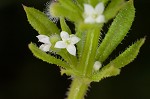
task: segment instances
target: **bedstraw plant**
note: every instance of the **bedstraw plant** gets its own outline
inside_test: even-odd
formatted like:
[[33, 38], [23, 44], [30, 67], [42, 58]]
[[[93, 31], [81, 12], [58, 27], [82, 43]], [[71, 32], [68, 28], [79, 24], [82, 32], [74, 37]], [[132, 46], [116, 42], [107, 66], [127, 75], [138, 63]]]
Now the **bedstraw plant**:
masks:
[[[23, 6], [27, 16], [27, 18], [32, 27], [40, 34], [36, 36], [38, 41], [42, 43], [39, 47], [34, 43], [29, 43], [29, 48], [32, 52], [34, 56], [48, 63], [56, 65], [60, 67], [61, 75], [65, 74], [71, 77], [72, 81], [67, 95], [67, 99], [83, 99], [86, 93], [91, 82], [98, 82], [107, 77], [115, 76], [119, 74], [121, 70], [121, 68], [125, 66], [134, 60], [137, 56], [139, 52], [140, 48], [143, 44], [146, 38], [141, 38], [132, 44], [120, 54], [114, 59], [109, 62], [108, 64], [104, 64], [105, 61], [121, 42], [127, 34], [130, 29], [135, 16], [135, 11], [134, 4], [133, 0], [126, 1], [124, 0], [56, 0], [51, 2], [48, 6], [48, 11], [50, 15], [50, 18], [44, 13], [36, 9], [31, 7]], [[103, 28], [109, 21], [111, 24], [104, 38], [100, 39], [102, 34], [101, 33]], [[60, 28], [57, 27], [56, 23], [51, 20], [53, 18], [57, 18], [60, 25]], [[68, 26], [67, 22], [73, 23], [75, 28]], [[58, 54], [61, 58], [57, 58]]]

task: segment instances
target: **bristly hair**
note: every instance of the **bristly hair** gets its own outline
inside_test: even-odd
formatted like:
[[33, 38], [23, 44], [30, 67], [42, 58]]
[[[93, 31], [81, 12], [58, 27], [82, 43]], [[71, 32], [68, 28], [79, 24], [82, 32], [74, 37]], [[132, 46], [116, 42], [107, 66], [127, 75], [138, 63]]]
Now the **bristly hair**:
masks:
[[43, 11], [49, 18], [49, 19], [55, 23], [57, 23], [59, 19], [57, 18], [59, 17], [54, 17], [51, 15], [50, 8], [51, 4], [57, 2], [57, 0], [52, 0], [48, 2], [44, 5], [46, 6], [44, 11]]

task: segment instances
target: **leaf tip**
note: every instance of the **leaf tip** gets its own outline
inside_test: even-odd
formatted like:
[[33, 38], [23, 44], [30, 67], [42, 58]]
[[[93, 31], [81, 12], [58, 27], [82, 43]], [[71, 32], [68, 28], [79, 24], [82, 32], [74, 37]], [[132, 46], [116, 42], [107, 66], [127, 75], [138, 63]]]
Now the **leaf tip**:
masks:
[[134, 1], [135, 0], [129, 0], [128, 2], [132, 3], [133, 5]]
[[30, 50], [33, 45], [32, 41], [31, 43], [28, 44], [28, 47]]
[[26, 12], [27, 5], [26, 7], [23, 3], [22, 5], [23, 8]]
[[145, 43], [146, 37], [146, 35], [145, 37], [140, 39], [139, 42], [140, 40], [140, 44], [141, 46]]

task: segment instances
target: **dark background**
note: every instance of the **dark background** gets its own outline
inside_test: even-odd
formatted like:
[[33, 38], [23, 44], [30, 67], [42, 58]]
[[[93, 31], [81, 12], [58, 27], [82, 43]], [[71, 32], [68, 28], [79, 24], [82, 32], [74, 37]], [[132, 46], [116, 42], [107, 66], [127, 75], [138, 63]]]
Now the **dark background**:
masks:
[[[32, 41], [37, 43], [36, 35], [38, 35], [36, 31], [31, 27], [27, 21], [26, 15], [22, 7], [22, 4], [44, 11], [46, 3], [49, 1], [47, 0], [4, 0], [0, 0], [0, 59], [0, 99], [64, 99], [66, 96], [66, 92], [68, 89], [71, 80], [66, 76], [60, 76], [59, 68], [54, 65], [50, 65], [34, 57], [28, 48], [28, 44]], [[135, 20], [129, 34], [113, 54], [118, 53], [122, 51], [130, 44], [140, 38], [146, 36], [147, 38], [145, 43], [142, 47], [138, 56], [134, 61], [124, 68], [122, 70], [121, 74], [118, 76], [105, 79], [98, 83], [92, 83], [90, 90], [86, 99], [150, 99], [150, 42], [149, 38], [150, 28], [150, 0], [135, 0], [136, 15]]]

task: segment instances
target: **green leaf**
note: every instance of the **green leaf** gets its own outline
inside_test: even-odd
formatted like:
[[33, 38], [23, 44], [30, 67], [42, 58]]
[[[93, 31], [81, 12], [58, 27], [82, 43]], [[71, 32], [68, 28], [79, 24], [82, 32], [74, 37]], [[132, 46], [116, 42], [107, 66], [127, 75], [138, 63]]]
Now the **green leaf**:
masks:
[[81, 9], [72, 1], [74, 0], [59, 0], [60, 4], [64, 7], [71, 10], [71, 11], [78, 12], [78, 14], [81, 14]]
[[135, 43], [133, 44], [128, 48], [121, 54], [115, 59], [105, 66], [98, 72], [92, 75], [94, 76], [91, 77], [92, 81], [98, 82], [102, 79], [108, 77], [115, 76], [119, 74], [120, 74], [120, 68], [124, 67], [125, 66], [134, 60], [137, 56], [141, 47], [144, 43], [145, 42], [145, 38], [141, 39]]
[[39, 34], [48, 35], [48, 36], [52, 34], [59, 33], [59, 30], [55, 24], [43, 13], [36, 9], [29, 7], [23, 6], [25, 11], [27, 15], [28, 20], [31, 25], [34, 29], [38, 31]]
[[61, 75], [66, 74], [68, 76], [72, 76], [81, 77], [81, 73], [80, 75], [76, 70], [72, 69], [67, 69], [67, 70], [62, 68], [61, 71]]
[[64, 18], [60, 18], [60, 23], [62, 31], [66, 31], [67, 33], [71, 34], [71, 30], [70, 29], [66, 23]]
[[115, 17], [119, 10], [124, 6], [126, 2], [123, 0], [112, 0], [110, 4], [108, 6], [104, 12], [105, 17], [106, 21], [107, 21]]
[[119, 44], [124, 38], [129, 30], [131, 26], [134, 19], [135, 14], [135, 10], [133, 5], [133, 1], [131, 0], [120, 10], [120, 11], [114, 20], [107, 33], [104, 39], [100, 45], [100, 46], [97, 51], [96, 61], [97, 60], [101, 61], [99, 62], [104, 62], [107, 58], [112, 52]]
[[51, 56], [48, 54], [39, 49], [37, 46], [32, 43], [30, 43], [29, 46], [29, 48], [32, 52], [34, 56], [46, 62], [51, 64], [55, 64], [62, 67], [66, 69], [70, 69], [70, 66], [65, 62], [52, 56]]
[[108, 66], [112, 65], [117, 68], [121, 68], [125, 66], [134, 60], [137, 56], [139, 52], [140, 48], [144, 43], [145, 42], [145, 38], [138, 40], [137, 42], [133, 44], [128, 48], [121, 54], [112, 61], [106, 66]]
[[77, 60], [76, 56], [74, 56], [69, 53], [68, 53], [66, 49], [61, 49], [60, 51], [56, 52], [58, 54], [68, 63], [71, 68], [75, 68], [77, 65]]
[[71, 76], [75, 74], [74, 73], [72, 69], [66, 69], [68, 70], [64, 69], [61, 69], [61, 75], [66, 74], [67, 76]]
[[53, 3], [52, 5], [51, 3], [50, 10], [51, 14], [56, 17], [64, 17], [70, 20], [71, 21], [72, 21], [77, 23], [82, 21], [83, 19], [81, 15], [76, 9], [72, 10], [68, 8], [67, 8], [59, 3]]
[[117, 68], [112, 65], [110, 66], [104, 66], [100, 71], [95, 74], [93, 74], [93, 76], [91, 78], [92, 81], [98, 82], [103, 79], [107, 77], [115, 76], [120, 74], [120, 69]]

